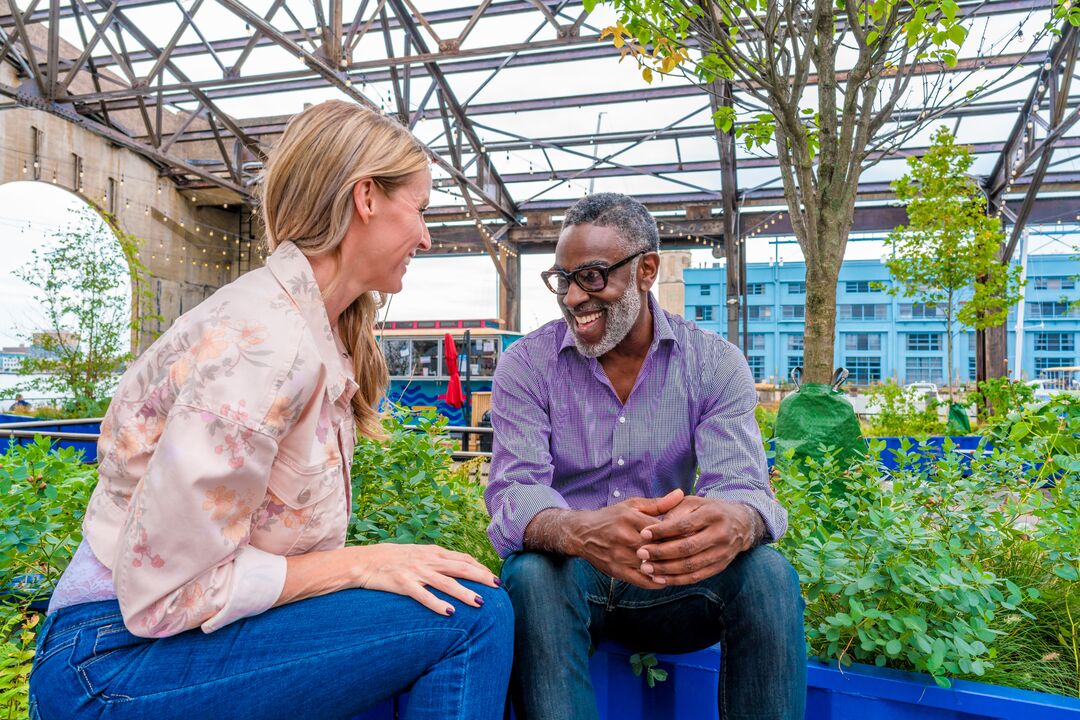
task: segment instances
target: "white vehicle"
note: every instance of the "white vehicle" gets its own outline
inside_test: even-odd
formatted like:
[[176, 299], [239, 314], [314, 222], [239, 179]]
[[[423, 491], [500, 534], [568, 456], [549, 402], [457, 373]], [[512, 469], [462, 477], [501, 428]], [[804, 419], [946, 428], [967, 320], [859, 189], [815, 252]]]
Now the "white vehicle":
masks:
[[1034, 391], [1034, 400], [1038, 402], [1048, 401], [1051, 397], [1051, 393], [1047, 383], [1046, 379], [1037, 379], [1035, 380], [1028, 381], [1028, 385], [1032, 387]]
[[936, 384], [924, 382], [909, 383], [904, 386], [905, 391], [916, 401], [928, 402], [932, 400], [936, 402], [941, 402], [941, 398]]

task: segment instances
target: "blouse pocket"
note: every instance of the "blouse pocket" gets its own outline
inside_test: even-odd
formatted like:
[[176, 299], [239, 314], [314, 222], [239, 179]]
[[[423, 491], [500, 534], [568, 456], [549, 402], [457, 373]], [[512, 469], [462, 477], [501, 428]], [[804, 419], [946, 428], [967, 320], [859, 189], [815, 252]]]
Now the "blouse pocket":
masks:
[[341, 482], [341, 465], [319, 466], [302, 466], [284, 455], [279, 454], [273, 464], [269, 480], [269, 489], [285, 505], [294, 510], [306, 509], [323, 500], [335, 490], [336, 484]]

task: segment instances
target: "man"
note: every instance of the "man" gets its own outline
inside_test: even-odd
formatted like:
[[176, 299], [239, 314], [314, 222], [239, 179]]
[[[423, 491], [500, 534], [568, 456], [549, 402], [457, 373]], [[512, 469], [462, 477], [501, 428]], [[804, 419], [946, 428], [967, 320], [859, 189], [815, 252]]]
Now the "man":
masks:
[[14, 412], [28, 412], [32, 407], [30, 403], [26, 401], [21, 393], [17, 393], [15, 399], [14, 403], [10, 406], [9, 411]]
[[659, 308], [649, 291], [657, 277], [659, 240], [655, 222], [642, 205], [625, 196], [606, 193], [585, 198], [568, 211], [556, 249], [554, 268], [542, 274], [565, 316], [522, 338], [505, 353], [496, 370], [492, 395], [493, 457], [485, 498], [492, 517], [488, 535], [505, 561], [502, 578], [515, 607], [516, 639], [512, 693], [518, 720], [592, 719], [598, 715], [588, 672], [589, 646], [606, 637], [641, 652], [689, 652], [722, 642], [719, 702], [721, 718], [802, 719], [805, 702], [806, 655], [798, 577], [786, 560], [767, 544], [784, 533], [787, 517], [768, 487], [765, 457], [754, 415], [756, 396], [747, 363], [733, 344]]

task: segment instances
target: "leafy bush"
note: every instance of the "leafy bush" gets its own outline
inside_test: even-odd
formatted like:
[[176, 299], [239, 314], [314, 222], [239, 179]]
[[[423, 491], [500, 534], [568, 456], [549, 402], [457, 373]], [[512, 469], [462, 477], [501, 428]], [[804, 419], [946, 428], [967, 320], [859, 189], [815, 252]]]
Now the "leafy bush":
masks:
[[[807, 468], [787, 467], [775, 486], [789, 513], [789, 530], [779, 545], [799, 571], [808, 602], [806, 616], [808, 641], [814, 654], [846, 664], [857, 661], [927, 672], [945, 686], [949, 677], [966, 676], [1037, 690], [1080, 695], [1080, 611], [1080, 525], [1075, 508], [1080, 506], [1080, 455], [1076, 448], [1080, 408], [1075, 400], [1063, 398], [1040, 409], [1018, 413], [1000, 433], [993, 453], [972, 458], [969, 473], [947, 440], [945, 456], [929, 462], [903, 447], [898, 470], [886, 476], [872, 457], [883, 450], [880, 443], [872, 444], [871, 458], [841, 469], [831, 458]], [[842, 476], [847, 492], [838, 495], [827, 491], [832, 480]]]
[[491, 546], [486, 533], [488, 518], [483, 502], [481, 485], [473, 479], [472, 466], [468, 464], [454, 468], [450, 448], [445, 442], [447, 419], [430, 410], [418, 415], [411, 415], [398, 409], [383, 422], [388, 441], [360, 440], [354, 455], [352, 474], [353, 492], [353, 511], [349, 529], [349, 542], [353, 544], [388, 542], [436, 544], [472, 555], [497, 573], [501, 562]]
[[933, 400], [927, 400], [924, 408], [920, 409], [912, 392], [890, 380], [886, 382], [870, 386], [868, 393], [868, 407], [876, 409], [878, 413], [870, 420], [866, 435], [871, 436], [921, 436], [943, 434], [945, 426], [938, 414], [939, 403]]
[[777, 416], [777, 411], [773, 409], [767, 408], [760, 404], [755, 407], [755, 419], [758, 425], [763, 440], [768, 440], [774, 436]]
[[1034, 401], [1034, 388], [1026, 382], [1014, 381], [1006, 377], [988, 379], [978, 383], [976, 391], [969, 399], [976, 401], [979, 421], [992, 424], [1007, 417], [1010, 412], [1018, 411]]
[[39, 437], [25, 446], [13, 445], [0, 458], [0, 497], [3, 510], [0, 514], [0, 717], [22, 718], [26, 716], [27, 682], [32, 661], [38, 615], [28, 609], [31, 601], [51, 592], [81, 539], [81, 519], [96, 478], [96, 469], [81, 462], [81, 455], [71, 448], [54, 450], [48, 439]]

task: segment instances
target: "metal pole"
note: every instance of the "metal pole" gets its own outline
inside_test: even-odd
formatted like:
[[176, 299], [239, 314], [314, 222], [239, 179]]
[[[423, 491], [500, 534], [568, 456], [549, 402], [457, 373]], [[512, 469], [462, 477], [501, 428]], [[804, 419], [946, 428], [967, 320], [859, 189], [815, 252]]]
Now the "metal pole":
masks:
[[[1015, 351], [1014, 356], [1015, 360], [1012, 375], [1014, 380], [1021, 380], [1024, 342], [1024, 315], [1025, 293], [1023, 284], [1020, 288], [1020, 298], [1017, 305]], [[1026, 279], [1026, 268], [1030, 243], [1028, 231], [1025, 227], [1020, 236], [1021, 254], [1020, 258], [1021, 278]]]
[[[471, 397], [471, 334], [470, 330], [466, 329], [464, 335], [465, 376], [465, 423], [471, 426], [475, 424], [471, 416], [471, 410], [472, 406]], [[471, 443], [471, 433], [466, 441]]]

